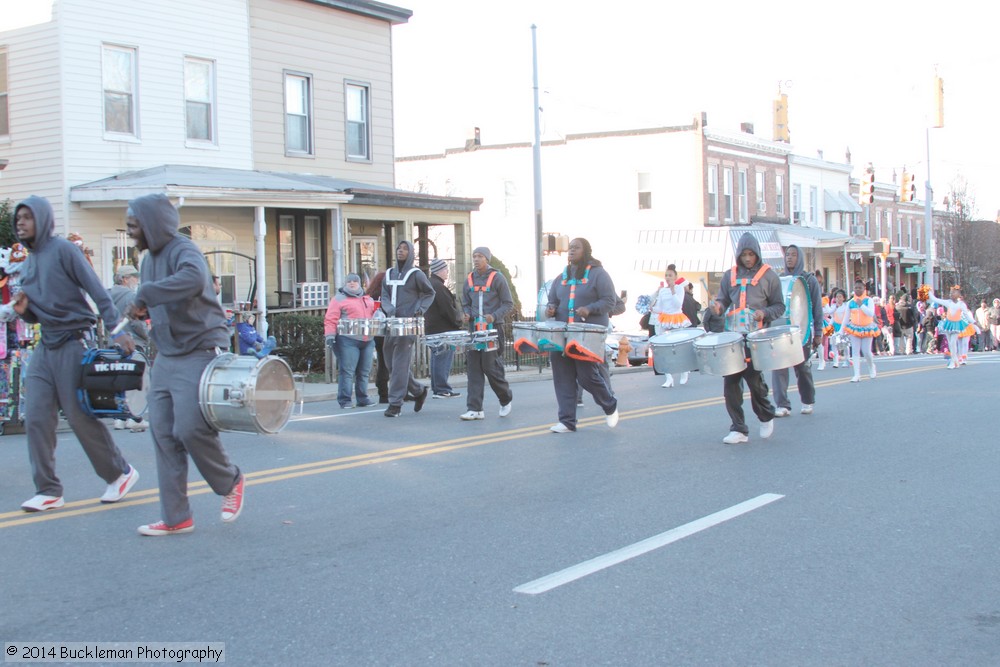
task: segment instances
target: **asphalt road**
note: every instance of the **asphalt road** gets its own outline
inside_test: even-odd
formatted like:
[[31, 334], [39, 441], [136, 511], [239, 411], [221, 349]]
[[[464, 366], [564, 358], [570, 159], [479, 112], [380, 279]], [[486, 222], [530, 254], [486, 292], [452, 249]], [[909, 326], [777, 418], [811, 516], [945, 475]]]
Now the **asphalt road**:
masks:
[[500, 419], [496, 399], [487, 390], [486, 421], [461, 423], [465, 397], [430, 401], [419, 415], [407, 404], [400, 419], [385, 419], [380, 410], [341, 411], [334, 402], [312, 403], [277, 437], [223, 434], [230, 456], [247, 473], [246, 510], [233, 525], [219, 522], [220, 501], [191, 470], [195, 533], [163, 538], [139, 537], [135, 528], [159, 518], [151, 438], [146, 434], [118, 433], [116, 440], [142, 476], [135, 490], [117, 506], [97, 503], [103, 488], [71, 433], [60, 434], [59, 469], [66, 488], [67, 508], [44, 514], [23, 514], [17, 506], [33, 494], [23, 434], [0, 437], [0, 637], [5, 641], [112, 642], [224, 642], [229, 665], [553, 665], [1000, 665], [1000, 580], [997, 576], [1000, 480], [996, 433], [998, 355], [974, 355], [968, 367], [948, 372], [940, 358], [897, 358], [880, 361], [878, 379], [850, 385], [847, 369], [819, 371], [816, 413], [803, 417], [793, 390], [793, 416], [778, 420], [773, 438], [762, 442], [746, 400], [751, 439], [747, 445], [722, 445], [729, 423], [721, 398], [721, 379], [693, 374], [689, 385], [663, 389], [650, 371], [614, 377], [622, 419], [611, 431], [589, 397], [576, 434], [551, 434], [556, 408], [550, 381], [518, 383], [512, 416]]

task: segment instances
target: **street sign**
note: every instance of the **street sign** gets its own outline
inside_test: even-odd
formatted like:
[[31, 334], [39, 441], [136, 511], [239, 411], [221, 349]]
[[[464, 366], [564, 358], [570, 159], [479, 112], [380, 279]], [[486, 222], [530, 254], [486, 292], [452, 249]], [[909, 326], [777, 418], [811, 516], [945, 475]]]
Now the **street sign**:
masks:
[[920, 273], [924, 272], [925, 267], [921, 265], [916, 265], [918, 266], [913, 266], [905, 268], [905, 273], [910, 274], [916, 273]]

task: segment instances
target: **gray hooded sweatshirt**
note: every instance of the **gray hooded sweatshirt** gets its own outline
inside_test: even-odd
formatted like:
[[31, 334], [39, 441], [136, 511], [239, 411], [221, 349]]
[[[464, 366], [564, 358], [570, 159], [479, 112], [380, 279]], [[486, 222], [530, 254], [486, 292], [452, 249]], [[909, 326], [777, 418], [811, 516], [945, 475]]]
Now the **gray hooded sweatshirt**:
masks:
[[[741, 281], [745, 278], [748, 282], [746, 290], [746, 306], [755, 311], [764, 310], [764, 326], [783, 314], [785, 309], [781, 283], [780, 279], [773, 269], [767, 269], [755, 285], [749, 283], [760, 270], [763, 265], [759, 244], [752, 234], [746, 232], [741, 236], [736, 249], [736, 265], [723, 274], [718, 295], [724, 314], [730, 307], [738, 308], [740, 303]], [[751, 269], [745, 268], [739, 258], [744, 249], [749, 249], [755, 253], [757, 260]], [[732, 285], [733, 271], [735, 271], [736, 285]]]
[[[412, 317], [426, 312], [434, 301], [435, 291], [426, 274], [418, 269], [414, 271], [414, 246], [408, 241], [401, 241], [409, 250], [407, 259], [401, 263], [397, 260], [395, 266], [387, 270], [382, 287], [381, 308], [388, 317]], [[395, 288], [395, 304], [393, 298], [393, 281], [401, 281]]]
[[186, 355], [198, 350], [216, 348], [227, 349], [231, 343], [224, 312], [215, 295], [207, 261], [197, 246], [188, 238], [179, 234], [179, 214], [167, 198], [159, 193], [140, 197], [129, 202], [130, 213], [138, 220], [149, 250], [140, 267], [140, 285], [136, 294], [135, 306], [148, 308], [152, 324], [151, 336], [160, 354], [174, 356]]
[[813, 273], [804, 271], [804, 257], [802, 251], [797, 245], [791, 244], [785, 248], [795, 248], [797, 255], [797, 264], [791, 269], [785, 268], [785, 276], [800, 276], [804, 279], [809, 297], [812, 311], [810, 314], [811, 330], [802, 332], [803, 344], [808, 344], [806, 336], [816, 336], [818, 332], [822, 332], [823, 326], [823, 312], [821, 288], [817, 279]]
[[56, 348], [69, 341], [79, 339], [82, 332], [89, 332], [98, 319], [84, 296], [86, 292], [98, 307], [102, 319], [110, 330], [119, 320], [119, 314], [106, 290], [80, 248], [64, 238], [54, 236], [54, 218], [52, 206], [46, 198], [32, 196], [17, 205], [15, 213], [24, 206], [31, 210], [35, 220], [35, 236], [32, 242], [22, 242], [31, 251], [22, 270], [22, 288], [30, 303], [23, 317], [28, 323], [40, 323], [42, 343], [49, 348]]

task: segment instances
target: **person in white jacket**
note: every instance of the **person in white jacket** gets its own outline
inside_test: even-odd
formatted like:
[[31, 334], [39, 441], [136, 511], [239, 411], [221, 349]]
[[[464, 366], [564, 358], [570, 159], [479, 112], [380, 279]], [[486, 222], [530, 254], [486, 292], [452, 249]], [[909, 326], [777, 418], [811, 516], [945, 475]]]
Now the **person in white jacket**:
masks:
[[[675, 265], [669, 264], [665, 273], [665, 285], [656, 292], [652, 299], [650, 307], [650, 323], [655, 326], [656, 335], [659, 335], [675, 329], [690, 327], [692, 322], [682, 311], [685, 296], [684, 279], [678, 278]], [[673, 374], [667, 373], [662, 387], [668, 388], [674, 385]], [[682, 372], [679, 378], [679, 384], [687, 384], [689, 372]]]

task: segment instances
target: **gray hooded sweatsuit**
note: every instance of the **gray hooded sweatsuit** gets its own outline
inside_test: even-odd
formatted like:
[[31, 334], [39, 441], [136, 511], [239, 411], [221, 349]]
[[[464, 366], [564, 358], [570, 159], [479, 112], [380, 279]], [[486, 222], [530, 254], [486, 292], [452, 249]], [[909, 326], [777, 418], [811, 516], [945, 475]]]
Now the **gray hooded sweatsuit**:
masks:
[[54, 236], [54, 218], [52, 206], [46, 198], [32, 196], [17, 205], [15, 213], [24, 206], [31, 210], [35, 220], [35, 240], [23, 242], [31, 252], [22, 271], [22, 288], [30, 303], [22, 318], [27, 322], [41, 324], [41, 342], [32, 355], [25, 378], [28, 401], [25, 418], [30, 463], [37, 493], [57, 497], [63, 496], [63, 487], [55, 471], [56, 429], [60, 407], [98, 475], [109, 484], [128, 471], [129, 467], [104, 423], [85, 413], [79, 404], [77, 394], [82, 378], [82, 361], [85, 351], [94, 345], [93, 328], [97, 319], [85, 297], [86, 292], [98, 307], [106, 326], [114, 327], [120, 317], [107, 291], [79, 248], [66, 239]]
[[[730, 431], [748, 434], [749, 430], [745, 422], [743, 406], [743, 379], [747, 383], [751, 396], [752, 409], [762, 423], [772, 421], [776, 410], [768, 397], [768, 387], [760, 371], [754, 368], [752, 361], [748, 361], [746, 367], [742, 372], [724, 377], [724, 396], [727, 410], [731, 419]], [[747, 231], [741, 236], [736, 249], [736, 265], [723, 274], [717, 299], [721, 303], [724, 313], [731, 307], [739, 305], [742, 280], [751, 281], [763, 265], [758, 240]], [[764, 312], [763, 326], [782, 316], [785, 309], [780, 278], [770, 267], [763, 274], [756, 284], [748, 284], [746, 288], [746, 306], [750, 309]], [[744, 249], [750, 249], [756, 256], [756, 261], [751, 269], [745, 268], [739, 258]], [[733, 271], [735, 271], [736, 286], [732, 284]]]
[[[407, 259], [401, 264], [397, 259], [395, 266], [387, 270], [383, 283], [381, 299], [381, 310], [389, 317], [409, 317], [422, 316], [430, 307], [434, 300], [435, 291], [427, 275], [414, 266], [415, 255], [412, 243], [404, 240], [399, 243], [406, 245], [409, 251]], [[401, 407], [407, 395], [418, 396], [427, 389], [416, 381], [411, 373], [412, 354], [416, 336], [385, 336], [383, 348], [386, 365], [390, 375], [388, 391], [390, 406]]]
[[[812, 347], [812, 340], [823, 328], [822, 295], [819, 283], [813, 272], [804, 272], [804, 255], [797, 245], [789, 245], [788, 248], [796, 248], [798, 260], [794, 268], [785, 270], [785, 276], [800, 276], [805, 283], [812, 310], [809, 314], [811, 330], [802, 332], [803, 340], [804, 362], [793, 367], [797, 380], [799, 395], [803, 405], [813, 405], [815, 401], [815, 386], [811, 371], [810, 358]], [[772, 388], [776, 407], [791, 408], [787, 393], [789, 379], [788, 368], [772, 371]]]
[[176, 525], [193, 517], [187, 495], [188, 459], [190, 455], [201, 475], [216, 494], [224, 496], [231, 492], [240, 476], [240, 470], [230, 462], [216, 430], [204, 420], [199, 403], [201, 373], [222, 349], [228, 349], [230, 340], [224, 311], [216, 298], [207, 261], [196, 245], [178, 232], [180, 220], [177, 210], [165, 196], [154, 193], [129, 201], [129, 211], [138, 221], [149, 249], [140, 266], [141, 281], [134, 300], [137, 308], [147, 307], [152, 324], [151, 336], [159, 352], [152, 368], [148, 413], [156, 454], [162, 519], [168, 526]]

